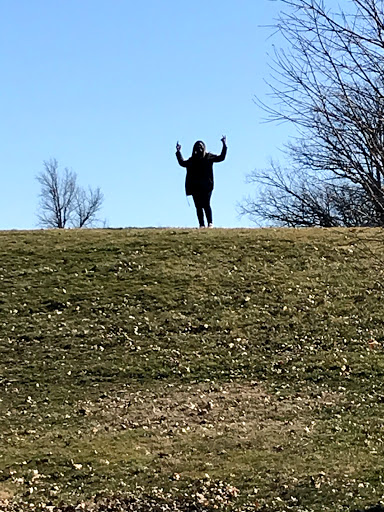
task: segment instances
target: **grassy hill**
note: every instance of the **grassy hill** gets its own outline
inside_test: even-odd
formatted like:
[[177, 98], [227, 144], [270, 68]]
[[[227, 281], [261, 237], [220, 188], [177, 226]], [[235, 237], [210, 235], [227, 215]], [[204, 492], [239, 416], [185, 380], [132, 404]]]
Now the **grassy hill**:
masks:
[[0, 510], [158, 510], [293, 510], [297, 511], [352, 510], [379, 503], [384, 494], [384, 309], [383, 305], [384, 235], [376, 230], [220, 230], [131, 229], [15, 232], [0, 232]]

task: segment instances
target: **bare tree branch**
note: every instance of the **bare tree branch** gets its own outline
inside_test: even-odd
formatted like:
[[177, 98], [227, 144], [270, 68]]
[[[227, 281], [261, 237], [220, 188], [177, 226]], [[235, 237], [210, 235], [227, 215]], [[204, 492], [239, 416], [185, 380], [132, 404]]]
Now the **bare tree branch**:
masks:
[[240, 207], [241, 213], [250, 216], [256, 223], [297, 227], [319, 226], [324, 227], [351, 226], [371, 226], [378, 225], [379, 220], [375, 217], [375, 209], [361, 188], [344, 180], [329, 178], [318, 179], [297, 171], [283, 169], [272, 162], [271, 167], [266, 170], [253, 172], [248, 178], [249, 182], [256, 182], [260, 188], [257, 198], [248, 198]]

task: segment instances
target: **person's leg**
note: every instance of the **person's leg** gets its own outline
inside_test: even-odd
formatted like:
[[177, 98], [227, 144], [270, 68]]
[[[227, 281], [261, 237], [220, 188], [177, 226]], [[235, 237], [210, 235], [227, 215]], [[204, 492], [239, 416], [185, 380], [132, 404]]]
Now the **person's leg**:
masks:
[[203, 204], [203, 209], [204, 209], [207, 220], [208, 226], [212, 226], [212, 220], [213, 222], [212, 215], [212, 210], [210, 204], [210, 202], [212, 191], [211, 191], [204, 193]]
[[201, 194], [196, 193], [192, 195], [196, 209], [196, 211], [200, 227], [204, 227], [204, 219], [203, 202]]

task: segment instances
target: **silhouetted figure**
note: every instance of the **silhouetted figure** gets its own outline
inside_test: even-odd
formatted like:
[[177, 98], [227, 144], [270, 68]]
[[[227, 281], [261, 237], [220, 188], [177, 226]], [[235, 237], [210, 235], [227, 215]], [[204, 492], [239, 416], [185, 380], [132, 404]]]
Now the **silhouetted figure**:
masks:
[[212, 227], [212, 212], [210, 204], [211, 195], [214, 187], [213, 167], [213, 163], [224, 161], [227, 151], [226, 138], [224, 135], [221, 140], [223, 145], [222, 150], [220, 155], [216, 155], [206, 152], [206, 147], [203, 141], [198, 141], [194, 144], [192, 155], [188, 160], [184, 160], [181, 154], [181, 145], [177, 141], [176, 150], [176, 156], [179, 164], [187, 169], [185, 187], [186, 195], [192, 195], [194, 202], [200, 227], [204, 227], [204, 211], [207, 221], [208, 227]]

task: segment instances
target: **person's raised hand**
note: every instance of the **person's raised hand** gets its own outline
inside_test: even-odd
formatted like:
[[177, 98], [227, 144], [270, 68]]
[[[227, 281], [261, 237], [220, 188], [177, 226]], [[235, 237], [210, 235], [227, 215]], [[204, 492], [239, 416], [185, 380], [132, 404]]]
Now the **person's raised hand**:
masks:
[[226, 145], [226, 137], [224, 134], [221, 139], [221, 142], [224, 144], [222, 145]]
[[182, 150], [181, 149], [181, 146], [179, 142], [177, 140], [176, 149], [178, 151]]

